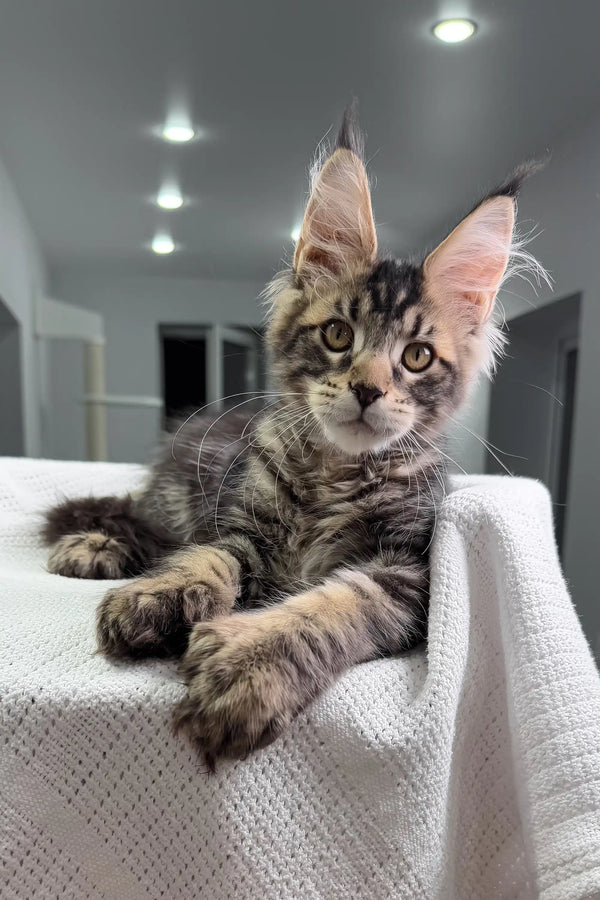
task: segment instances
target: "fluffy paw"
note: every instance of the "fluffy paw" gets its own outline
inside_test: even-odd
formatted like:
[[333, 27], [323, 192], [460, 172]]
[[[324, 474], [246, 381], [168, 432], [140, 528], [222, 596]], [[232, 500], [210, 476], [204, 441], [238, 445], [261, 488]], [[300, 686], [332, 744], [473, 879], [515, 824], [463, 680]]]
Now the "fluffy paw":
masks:
[[184, 651], [191, 625], [196, 622], [228, 614], [234, 605], [239, 587], [237, 579], [237, 565], [231, 556], [232, 565], [225, 555], [212, 552], [189, 551], [183, 565], [181, 556], [177, 557], [173, 566], [154, 576], [140, 578], [108, 592], [98, 609], [97, 630], [99, 649], [112, 657], [158, 656], [179, 655]]
[[[177, 707], [174, 723], [175, 729], [184, 731], [211, 766], [218, 756], [244, 758], [250, 751], [266, 746], [279, 736], [297, 714], [314, 697], [315, 685], [310, 673], [310, 649], [296, 642], [296, 650], [292, 651], [284, 623], [276, 613], [267, 612], [256, 614], [239, 614], [194, 626], [181, 667], [189, 687], [188, 695]], [[294, 657], [303, 655], [309, 669]]]
[[51, 547], [48, 563], [49, 572], [69, 577], [93, 579], [117, 579], [123, 577], [129, 560], [126, 547], [123, 543], [100, 532], [83, 532], [63, 536]]

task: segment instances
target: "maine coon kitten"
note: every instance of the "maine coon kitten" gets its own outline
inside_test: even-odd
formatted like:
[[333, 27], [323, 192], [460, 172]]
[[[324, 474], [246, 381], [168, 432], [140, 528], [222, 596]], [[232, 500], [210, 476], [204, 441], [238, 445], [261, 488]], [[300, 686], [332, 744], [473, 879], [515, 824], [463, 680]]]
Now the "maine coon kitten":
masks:
[[215, 419], [192, 417], [166, 443], [140, 497], [71, 500], [48, 514], [44, 535], [51, 546], [49, 570], [63, 575], [91, 578], [142, 576], [109, 591], [98, 609], [99, 649], [113, 657], [184, 653], [181, 666], [189, 692], [176, 711], [176, 723], [208, 758], [242, 756], [276, 738], [292, 719], [351, 665], [413, 646], [426, 635], [428, 600], [428, 552], [445, 481], [440, 437], [480, 370], [490, 370], [502, 337], [491, 321], [494, 300], [511, 259], [526, 266], [532, 259], [513, 244], [515, 200], [524, 170], [486, 197], [422, 263], [379, 258], [360, 135], [349, 113], [331, 155], [315, 173], [292, 268], [276, 278], [267, 291], [271, 304], [267, 338], [273, 377], [279, 388], [259, 414], [225, 413]]

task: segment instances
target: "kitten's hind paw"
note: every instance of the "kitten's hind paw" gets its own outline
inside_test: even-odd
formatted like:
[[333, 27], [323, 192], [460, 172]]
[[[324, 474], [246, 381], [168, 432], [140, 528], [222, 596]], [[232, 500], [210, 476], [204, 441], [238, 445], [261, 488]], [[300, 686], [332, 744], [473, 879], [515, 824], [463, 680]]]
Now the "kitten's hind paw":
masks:
[[125, 575], [129, 559], [126, 546], [116, 538], [109, 537], [101, 532], [82, 532], [62, 536], [51, 546], [48, 562], [48, 569], [50, 573], [68, 577], [94, 579], [118, 579]]

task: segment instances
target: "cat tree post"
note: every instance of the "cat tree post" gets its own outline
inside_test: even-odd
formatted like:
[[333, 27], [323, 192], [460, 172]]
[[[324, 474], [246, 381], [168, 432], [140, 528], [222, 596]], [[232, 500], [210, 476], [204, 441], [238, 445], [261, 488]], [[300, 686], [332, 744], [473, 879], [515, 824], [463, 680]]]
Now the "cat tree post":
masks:
[[85, 424], [87, 460], [98, 461], [106, 460], [108, 455], [107, 440], [107, 421], [105, 397], [106, 388], [105, 369], [105, 346], [104, 341], [92, 341], [84, 343], [84, 381], [86, 401], [85, 406]]

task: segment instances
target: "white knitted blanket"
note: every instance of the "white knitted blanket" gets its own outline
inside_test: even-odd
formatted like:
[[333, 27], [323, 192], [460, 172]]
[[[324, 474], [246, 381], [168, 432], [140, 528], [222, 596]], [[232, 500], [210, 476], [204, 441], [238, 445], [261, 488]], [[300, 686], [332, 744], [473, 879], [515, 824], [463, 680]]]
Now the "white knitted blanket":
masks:
[[220, 764], [216, 776], [208, 776], [185, 742], [170, 733], [170, 710], [183, 691], [171, 662], [116, 664], [94, 654], [94, 610], [107, 584], [49, 576], [37, 534], [39, 510], [65, 495], [124, 491], [138, 484], [144, 470], [123, 465], [0, 460], [1, 731], [0, 736], [1, 900], [171, 898], [175, 900], [296, 900], [527, 898], [566, 900], [600, 893], [600, 681], [560, 574], [554, 545], [548, 496], [539, 483], [501, 478], [457, 478], [439, 520], [433, 551], [429, 648], [355, 667], [296, 723], [286, 736], [244, 762]]

